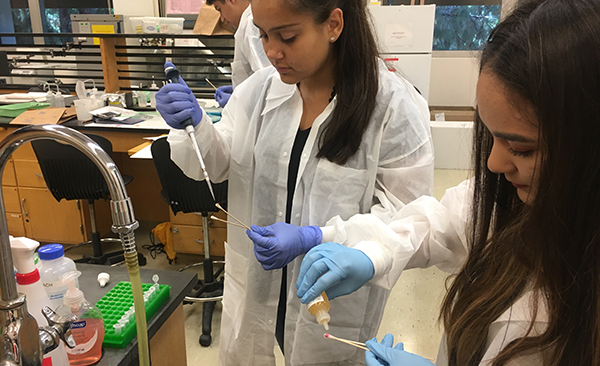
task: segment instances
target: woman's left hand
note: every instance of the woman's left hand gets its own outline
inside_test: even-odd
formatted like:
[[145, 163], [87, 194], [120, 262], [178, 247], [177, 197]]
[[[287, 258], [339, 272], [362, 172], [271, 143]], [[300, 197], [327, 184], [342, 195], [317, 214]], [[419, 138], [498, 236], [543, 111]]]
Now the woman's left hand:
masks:
[[374, 338], [366, 342], [366, 345], [370, 350], [365, 352], [365, 356], [366, 366], [435, 366], [432, 362], [420, 356], [404, 351], [404, 347], [402, 342], [400, 342], [394, 347], [393, 345], [394, 339], [393, 335], [388, 333], [384, 337], [380, 343], [376, 343], [378, 339]]
[[322, 237], [321, 229], [317, 226], [306, 226], [302, 227], [281, 222], [278, 222], [272, 225], [264, 227], [259, 227], [252, 224], [251, 230], [247, 230], [248, 237], [254, 242], [254, 248], [255, 256], [265, 270], [270, 270], [282, 268], [299, 255], [307, 253], [313, 247], [321, 243]]

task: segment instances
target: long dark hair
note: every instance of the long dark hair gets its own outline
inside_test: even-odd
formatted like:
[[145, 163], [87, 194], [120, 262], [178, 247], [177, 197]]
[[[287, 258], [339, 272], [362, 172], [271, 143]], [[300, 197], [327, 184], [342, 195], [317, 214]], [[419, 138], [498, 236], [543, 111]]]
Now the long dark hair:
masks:
[[344, 27], [342, 32], [334, 44], [335, 61], [336, 65], [334, 79], [337, 104], [331, 120], [320, 137], [318, 157], [322, 157], [341, 165], [346, 163], [348, 159], [354, 155], [358, 149], [375, 107], [378, 88], [377, 46], [366, 13], [366, 4], [364, 0], [284, 0], [299, 12], [312, 14], [316, 24], [321, 24], [327, 20], [334, 9], [339, 8], [343, 11]]
[[493, 144], [492, 136], [479, 119], [475, 122], [474, 157], [475, 188], [469, 258], [452, 284], [444, 301], [441, 314], [447, 333], [447, 343], [450, 365], [478, 365], [485, 351], [488, 331], [491, 324], [528, 290], [534, 292], [533, 317], [543, 305], [547, 308], [547, 328], [534, 331], [533, 321], [526, 335], [509, 343], [494, 360], [493, 366], [503, 365], [516, 356], [539, 352], [543, 357], [543, 365], [600, 365], [600, 25], [600, 0], [531, 0], [522, 2], [492, 33], [482, 53], [481, 69], [494, 74], [506, 87], [516, 108], [527, 106], [534, 109], [538, 122], [541, 160], [535, 173], [538, 178], [535, 197], [527, 206], [520, 201], [513, 186], [500, 174], [491, 173], [486, 164]]

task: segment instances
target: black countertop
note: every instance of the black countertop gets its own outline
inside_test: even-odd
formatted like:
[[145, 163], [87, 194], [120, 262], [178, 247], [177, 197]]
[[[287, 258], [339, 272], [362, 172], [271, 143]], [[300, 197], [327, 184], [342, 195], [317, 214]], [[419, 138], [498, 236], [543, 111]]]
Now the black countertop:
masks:
[[[171, 286], [170, 297], [148, 322], [148, 338], [151, 339], [188, 294], [197, 282], [197, 277], [196, 273], [146, 269], [140, 266], [141, 283], [154, 283], [151, 278], [156, 273], [159, 277], [159, 284], [166, 284]], [[84, 293], [86, 300], [95, 303], [121, 281], [129, 281], [129, 275], [126, 267], [115, 267], [77, 263], [77, 269], [83, 273], [79, 279], [79, 287]], [[138, 359], [137, 337], [135, 337], [127, 347], [123, 349], [103, 347], [103, 358], [95, 365], [104, 366], [116, 366], [137, 365]], [[102, 272], [110, 273], [110, 280], [103, 289], [97, 282], [97, 275]]]

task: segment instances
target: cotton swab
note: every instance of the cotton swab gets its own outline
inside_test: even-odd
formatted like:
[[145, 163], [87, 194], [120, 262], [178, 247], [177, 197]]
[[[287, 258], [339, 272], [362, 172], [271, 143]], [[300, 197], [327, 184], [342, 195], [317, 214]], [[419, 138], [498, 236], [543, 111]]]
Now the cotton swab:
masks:
[[227, 224], [236, 226], [241, 228], [246, 229], [246, 227], [235, 222], [231, 222], [231, 221], [224, 220], [213, 215], [210, 218], [217, 221], [223, 222]]
[[369, 350], [364, 343], [339, 338], [327, 333], [325, 333], [323, 338], [329, 339], [338, 340], [337, 341], [348, 344], [361, 349], [365, 350]]
[[226, 211], [219, 203], [215, 203], [215, 206], [221, 210], [226, 214], [232, 218], [245, 228], [249, 230], [251, 230], [251, 228]]
[[218, 89], [212, 82], [211, 83], [209, 79], [205, 77], [205, 81], [206, 81], [216, 90]]

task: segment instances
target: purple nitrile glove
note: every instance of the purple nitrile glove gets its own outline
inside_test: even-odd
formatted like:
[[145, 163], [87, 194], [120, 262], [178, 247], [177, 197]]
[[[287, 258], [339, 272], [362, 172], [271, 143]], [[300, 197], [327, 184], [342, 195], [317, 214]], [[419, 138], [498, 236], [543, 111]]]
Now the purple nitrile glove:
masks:
[[394, 347], [393, 345], [394, 339], [393, 335], [388, 333], [384, 337], [380, 343], [378, 343], [376, 337], [366, 342], [366, 346], [371, 351], [365, 351], [365, 358], [366, 366], [435, 366], [432, 362], [420, 356], [404, 351], [404, 347], [402, 342], [400, 342]]
[[374, 277], [374, 267], [370, 258], [363, 252], [357, 249], [347, 247], [337, 243], [328, 242], [311, 249], [303, 259], [296, 285], [297, 289], [297, 295], [303, 303], [308, 303], [313, 300], [324, 291], [330, 299], [349, 294], [357, 290]]
[[254, 248], [255, 256], [265, 270], [270, 270], [282, 268], [298, 256], [307, 252], [315, 246], [321, 243], [322, 237], [321, 229], [317, 226], [304, 226], [302, 227], [281, 222], [278, 222], [272, 225], [263, 227], [252, 225], [251, 230], [246, 231], [247, 235], [254, 243]]
[[218, 88], [215, 92], [214, 96], [220, 107], [225, 107], [225, 106], [228, 102], [233, 92], [233, 88], [232, 85], [225, 85], [227, 86], [222, 86]]
[[[156, 108], [159, 112], [167, 124], [173, 128], [178, 129], [185, 129], [184, 122], [191, 118], [194, 127], [201, 121], [203, 114], [202, 110], [197, 101], [193, 93], [182, 78], [179, 77], [179, 83], [168, 83], [159, 90], [156, 95]], [[174, 66], [170, 61], [165, 63], [165, 68]]]

